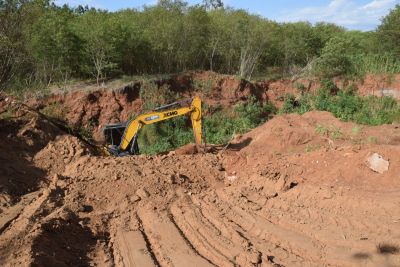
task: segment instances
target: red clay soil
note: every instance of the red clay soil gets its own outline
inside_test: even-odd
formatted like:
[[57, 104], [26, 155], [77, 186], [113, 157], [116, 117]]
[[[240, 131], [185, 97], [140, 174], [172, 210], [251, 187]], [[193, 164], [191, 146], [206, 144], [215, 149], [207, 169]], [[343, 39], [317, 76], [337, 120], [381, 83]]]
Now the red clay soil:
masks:
[[[76, 90], [69, 93], [58, 93], [39, 99], [33, 98], [28, 101], [28, 105], [38, 110], [49, 110], [52, 116], [60, 117], [75, 129], [86, 128], [93, 130], [93, 136], [96, 141], [102, 141], [102, 135], [101, 131], [105, 124], [120, 122], [125, 122], [131, 115], [143, 112], [143, 104], [140, 95], [141, 90], [150, 90], [149, 85], [142, 82], [130, 82], [119, 88], [114, 89], [110, 88], [97, 89], [89, 91]], [[210, 72], [199, 72], [172, 76], [171, 78], [152, 81], [159, 93], [172, 92], [174, 95], [179, 94], [181, 98], [188, 98], [196, 95], [200, 95], [203, 101], [210, 106], [216, 106], [231, 109], [234, 104], [247, 99], [251, 96], [254, 96], [261, 101], [266, 101], [267, 99], [263, 88], [257, 86], [245, 80], [226, 75], [221, 75]]]
[[[274, 266], [400, 266], [400, 130], [398, 125], [367, 127], [341, 122], [324, 112], [313, 112], [302, 115], [279, 116], [247, 134], [237, 137], [226, 149], [215, 148], [213, 153], [193, 154], [189, 146], [166, 155], [150, 156], [135, 156], [120, 158], [94, 156], [87, 145], [75, 137], [55, 130], [50, 122], [33, 115], [1, 120], [0, 181], [1, 190], [0, 225], [0, 266], [7, 266]], [[388, 170], [382, 174], [372, 171], [365, 161], [373, 153], [378, 153], [389, 162]]]

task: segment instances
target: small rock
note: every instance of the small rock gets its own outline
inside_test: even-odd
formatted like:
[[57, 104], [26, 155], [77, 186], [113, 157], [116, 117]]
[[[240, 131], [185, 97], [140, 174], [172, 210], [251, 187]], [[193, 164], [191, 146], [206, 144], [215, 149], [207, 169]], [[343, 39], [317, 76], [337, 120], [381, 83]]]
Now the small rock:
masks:
[[63, 189], [67, 187], [67, 185], [68, 185], [66, 181], [62, 180], [58, 180], [56, 184], [56, 186], [57, 186]]
[[234, 182], [237, 178], [237, 176], [233, 175], [231, 176], [227, 176], [226, 179], [230, 182]]
[[250, 256], [250, 262], [254, 264], [258, 264], [261, 263], [262, 259], [261, 253], [257, 251], [253, 251]]
[[175, 184], [176, 182], [175, 177], [176, 176], [172, 174], [172, 175], [169, 176], [167, 180], [169, 184]]
[[373, 154], [373, 155], [367, 158], [367, 162], [366, 162], [368, 167], [375, 172], [382, 174], [387, 171], [388, 171], [389, 167], [389, 161], [385, 160], [382, 156], [376, 153]]
[[275, 190], [279, 192], [282, 191], [284, 191], [286, 184], [286, 179], [284, 177], [280, 177], [278, 181], [276, 182], [275, 186]]
[[135, 194], [136, 195], [131, 196], [129, 200], [131, 201], [129, 202], [136, 203], [134, 202], [139, 202], [141, 199], [141, 197]]
[[179, 180], [179, 182], [183, 183], [189, 179], [189, 177], [180, 173], [179, 172], [176, 176]]
[[141, 188], [137, 190], [136, 193], [139, 197], [143, 199], [144, 198], [146, 198], [150, 196], [151, 195], [147, 192], [148, 191], [142, 188]]
[[117, 174], [115, 174], [113, 178], [114, 181], [116, 181], [120, 180], [120, 176]]

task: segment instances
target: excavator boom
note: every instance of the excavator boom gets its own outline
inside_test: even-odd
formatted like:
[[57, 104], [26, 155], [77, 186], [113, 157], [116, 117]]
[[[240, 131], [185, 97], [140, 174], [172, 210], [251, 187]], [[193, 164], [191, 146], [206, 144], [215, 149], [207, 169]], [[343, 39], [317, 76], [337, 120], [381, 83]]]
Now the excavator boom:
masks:
[[188, 114], [190, 114], [197, 149], [200, 150], [202, 142], [202, 118], [201, 101], [199, 97], [195, 97], [191, 99], [173, 103], [156, 109], [148, 113], [142, 114], [124, 124], [114, 125], [108, 125], [104, 128], [103, 133], [107, 142], [109, 143], [108, 150], [110, 154], [121, 156], [132, 154], [139, 154], [137, 142], [138, 133], [143, 126], [163, 121]]

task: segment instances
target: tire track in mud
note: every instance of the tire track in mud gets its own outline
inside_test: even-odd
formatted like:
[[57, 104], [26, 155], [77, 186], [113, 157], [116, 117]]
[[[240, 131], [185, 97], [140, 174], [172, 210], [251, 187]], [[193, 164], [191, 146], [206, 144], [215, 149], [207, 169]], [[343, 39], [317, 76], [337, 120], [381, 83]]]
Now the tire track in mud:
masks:
[[[26, 236], [36, 223], [35, 216], [41, 209], [51, 197], [55, 190], [44, 190], [37, 194], [37, 198], [32, 200], [15, 218], [16, 219], [10, 221], [7, 226], [3, 231], [0, 236], [0, 244], [3, 244], [0, 248], [0, 263], [4, 263], [12, 260], [7, 260], [11, 253], [19, 255], [22, 258], [29, 258], [31, 257], [25, 254], [30, 253], [25, 250], [26, 246], [30, 246], [26, 243], [32, 242], [34, 240], [26, 240], [21, 236]], [[22, 253], [25, 256], [21, 256]], [[23, 247], [25, 249], [20, 249]], [[19, 247], [19, 249], [15, 249]]]
[[156, 266], [161, 266], [161, 265], [156, 256], [154, 252], [151, 247], [151, 242], [150, 244], [149, 238], [146, 233], [143, 227], [143, 223], [138, 214], [136, 213], [135, 219], [136, 218], [138, 222], [140, 227], [139, 230], [142, 235], [145, 242], [145, 245], [150, 256]]
[[[229, 196], [222, 191], [217, 191], [217, 196], [220, 204], [219, 207], [225, 216], [241, 229], [244, 235], [248, 236], [251, 241], [263, 247], [268, 246], [268, 251], [279, 260], [278, 255], [287, 254], [283, 257], [286, 259], [282, 264], [289, 266], [299, 266], [306, 265], [317, 266], [327, 264], [324, 260], [326, 257], [323, 244], [313, 238], [289, 228], [283, 227], [261, 216], [256, 212], [250, 211], [243, 207], [239, 206], [233, 206], [228, 202]], [[204, 206], [205, 202], [200, 201], [199, 204]]]
[[236, 208], [218, 199], [218, 205], [208, 203], [208, 201], [192, 198], [195, 206], [202, 210], [204, 214], [210, 213], [211, 218], [217, 219], [219, 216], [221, 221], [229, 221], [229, 227], [235, 231], [240, 237], [250, 243], [255, 250], [260, 252], [262, 256], [262, 262], [268, 262], [272, 264], [282, 264], [288, 266], [303, 266], [304, 260], [299, 254], [294, 252], [290, 249], [282, 245], [279, 239], [273, 239], [262, 236], [263, 230], [263, 224], [251, 224], [251, 218], [247, 218], [248, 220], [243, 220], [241, 215], [233, 211]]
[[199, 252], [193, 245], [176, 222], [173, 215], [172, 214], [170, 210], [168, 212], [168, 217], [169, 217], [171, 221], [177, 229], [182, 238], [186, 241], [187, 245], [198, 255], [208, 262], [213, 266], [217, 266], [209, 259], [205, 257], [200, 253]]
[[249, 243], [238, 235], [233, 229], [229, 229], [220, 224], [221, 228], [216, 226], [202, 216], [199, 209], [186, 200], [182, 200], [172, 204], [170, 211], [177, 225], [195, 248], [198, 251], [206, 257], [217, 266], [235, 266], [239, 265], [246, 266], [253, 266], [261, 263], [260, 259], [261, 255], [257, 251], [253, 251]]
[[6, 210], [6, 214], [2, 214], [2, 217], [0, 221], [0, 237], [6, 229], [15, 221], [20, 217], [25, 207], [30, 205], [40, 194], [40, 192], [33, 192], [22, 197], [20, 201], [15, 205], [11, 207]]
[[167, 211], [163, 211], [159, 212], [153, 209], [147, 208], [140, 208], [138, 214], [144, 231], [148, 239], [151, 248], [160, 266], [180, 266], [185, 267], [190, 265], [199, 266], [215, 266], [195, 251], [187, 242], [184, 237], [182, 237], [178, 229], [169, 217]]

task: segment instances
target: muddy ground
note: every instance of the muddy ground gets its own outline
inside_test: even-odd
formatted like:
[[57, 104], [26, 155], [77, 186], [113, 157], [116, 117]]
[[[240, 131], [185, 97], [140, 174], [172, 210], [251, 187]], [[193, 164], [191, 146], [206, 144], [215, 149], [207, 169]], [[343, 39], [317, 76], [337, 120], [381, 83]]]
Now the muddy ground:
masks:
[[[400, 266], [400, 125], [369, 127], [339, 121], [327, 112], [312, 112], [301, 115], [277, 116], [265, 124], [242, 136], [237, 136], [228, 146], [212, 147], [204, 154], [191, 154], [190, 146], [159, 156], [135, 156], [120, 158], [99, 156], [87, 143], [67, 133], [45, 117], [21, 106], [16, 106], [14, 116], [0, 121], [0, 266]], [[368, 159], [375, 153], [381, 156], [386, 168], [379, 172], [372, 170]], [[0, 109], [13, 101], [2, 97]]]

